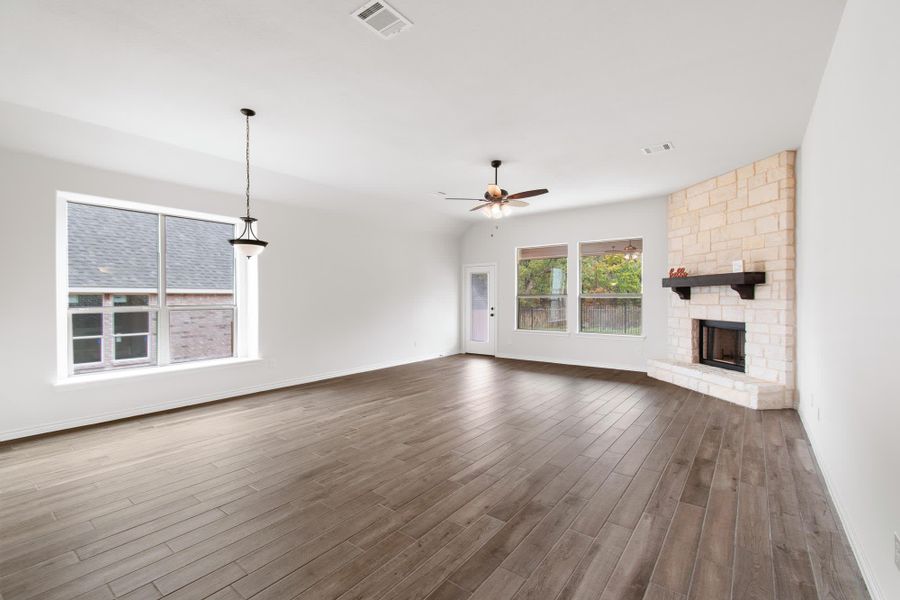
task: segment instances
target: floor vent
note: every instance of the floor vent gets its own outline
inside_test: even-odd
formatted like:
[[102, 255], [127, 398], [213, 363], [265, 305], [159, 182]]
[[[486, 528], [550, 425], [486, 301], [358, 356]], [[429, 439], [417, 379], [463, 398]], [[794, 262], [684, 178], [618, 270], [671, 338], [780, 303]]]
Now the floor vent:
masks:
[[403, 16], [395, 9], [382, 0], [374, 0], [357, 9], [353, 14], [363, 24], [383, 38], [387, 39], [412, 26], [411, 22]]
[[642, 148], [642, 152], [646, 155], [673, 150], [675, 146], [670, 142], [664, 142], [664, 143], [656, 145], [646, 147]]

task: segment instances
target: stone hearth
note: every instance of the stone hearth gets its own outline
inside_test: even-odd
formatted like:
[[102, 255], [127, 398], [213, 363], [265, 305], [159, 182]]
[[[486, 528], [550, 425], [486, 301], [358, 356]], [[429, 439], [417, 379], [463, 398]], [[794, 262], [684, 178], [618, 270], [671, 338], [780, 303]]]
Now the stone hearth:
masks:
[[[744, 300], [728, 286], [693, 287], [690, 300], [681, 300], [674, 292], [670, 297], [668, 328], [668, 357], [647, 361], [650, 376], [745, 406], [763, 409], [792, 407], [794, 400], [795, 248], [794, 244], [795, 152], [785, 151], [671, 194], [668, 205], [669, 266], [683, 266], [691, 276], [732, 272], [732, 261], [743, 260], [743, 271], [763, 271], [767, 282], [756, 286], [754, 300]], [[745, 322], [745, 374], [698, 363], [698, 320]]]

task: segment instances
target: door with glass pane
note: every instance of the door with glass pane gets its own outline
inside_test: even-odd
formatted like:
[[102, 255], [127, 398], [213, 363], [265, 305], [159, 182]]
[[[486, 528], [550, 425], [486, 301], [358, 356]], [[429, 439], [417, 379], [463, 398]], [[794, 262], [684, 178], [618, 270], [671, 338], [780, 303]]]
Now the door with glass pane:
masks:
[[496, 270], [494, 265], [480, 265], [478, 266], [465, 266], [464, 271], [464, 307], [465, 319], [464, 352], [469, 353], [495, 355], [496, 351]]

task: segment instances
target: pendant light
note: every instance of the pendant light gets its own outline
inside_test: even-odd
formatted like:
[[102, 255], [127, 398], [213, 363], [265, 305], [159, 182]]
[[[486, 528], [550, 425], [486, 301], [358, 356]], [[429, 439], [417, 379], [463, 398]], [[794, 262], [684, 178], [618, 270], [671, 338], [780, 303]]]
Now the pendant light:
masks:
[[240, 218], [244, 223], [244, 228], [240, 235], [234, 239], [230, 239], [229, 243], [245, 256], [249, 259], [262, 253], [268, 244], [268, 242], [262, 240], [257, 237], [253, 230], [253, 224], [258, 220], [251, 217], [250, 208], [250, 164], [249, 159], [250, 137], [250, 132], [249, 119], [256, 114], [254, 110], [247, 108], [242, 108], [240, 112], [245, 116], [245, 128], [246, 134], [245, 138], [246, 144], [245, 149], [246, 171], [246, 215]]

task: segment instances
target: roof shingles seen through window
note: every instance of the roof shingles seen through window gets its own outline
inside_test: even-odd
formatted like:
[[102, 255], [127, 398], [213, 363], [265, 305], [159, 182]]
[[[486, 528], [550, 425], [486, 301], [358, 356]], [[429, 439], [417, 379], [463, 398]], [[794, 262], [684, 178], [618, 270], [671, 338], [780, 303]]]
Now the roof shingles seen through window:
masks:
[[[68, 245], [69, 287], [74, 288], [139, 289], [158, 288], [158, 233], [159, 215], [84, 204], [68, 203]], [[234, 283], [234, 252], [227, 240], [234, 236], [234, 228], [231, 224], [175, 217], [166, 217], [167, 286], [171, 288], [193, 290], [232, 290]]]
[[174, 289], [201, 289], [232, 290], [234, 282], [234, 251], [228, 240], [234, 236], [234, 226], [229, 224], [175, 217], [166, 217], [166, 271], [167, 287]]
[[73, 288], [156, 288], [158, 284], [158, 215], [84, 204], [68, 203], [68, 262], [69, 286]]

